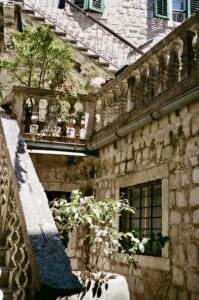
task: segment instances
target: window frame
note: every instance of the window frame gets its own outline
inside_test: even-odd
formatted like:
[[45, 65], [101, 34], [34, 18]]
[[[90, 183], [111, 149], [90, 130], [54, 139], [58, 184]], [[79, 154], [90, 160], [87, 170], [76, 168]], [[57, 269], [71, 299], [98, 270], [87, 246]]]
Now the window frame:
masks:
[[[169, 0], [154, 0], [153, 5], [154, 17], [158, 17], [159, 18], [168, 20], [170, 19], [169, 4]], [[162, 6], [162, 13], [159, 12], [158, 9], [159, 6]], [[166, 13], [163, 12], [163, 8], [165, 4], [166, 6]]]
[[[120, 188], [124, 188], [130, 186], [141, 184], [150, 181], [154, 181], [159, 179], [162, 180], [162, 236], [169, 236], [169, 178], [169, 169], [167, 164], [162, 164], [162, 165], [130, 174], [131, 175], [119, 176], [116, 180], [116, 190], [115, 195], [116, 199], [119, 199], [120, 194]], [[169, 243], [166, 243], [165, 247], [162, 250], [162, 257], [155, 256], [141, 255], [135, 255], [135, 259], [138, 263], [140, 267], [150, 267], [154, 265], [156, 266], [156, 269], [167, 271], [171, 270], [170, 269], [169, 252]], [[126, 260], [124, 253], [118, 253], [117, 256], [118, 260], [122, 262]], [[119, 216], [118, 218], [118, 230], [119, 228]]]
[[[104, 10], [104, 0], [83, 0], [84, 4], [83, 2], [83, 7], [82, 9], [86, 11], [97, 13], [101, 13], [102, 14]], [[95, 3], [94, 2], [96, 1], [101, 1], [101, 8], [96, 7], [98, 6], [95, 7]], [[72, 0], [72, 3], [78, 6], [78, 4], [74, 2], [77, 0]]]
[[[126, 187], [120, 189], [120, 197], [128, 198], [130, 206], [135, 208], [137, 212], [133, 215], [128, 212], [123, 212], [120, 217], [120, 226], [119, 230], [123, 232], [130, 232], [134, 229], [139, 239], [150, 236], [152, 234], [162, 233], [162, 182], [159, 178], [159, 180], [151, 181], [136, 185]], [[162, 257], [162, 250], [159, 246], [155, 241], [152, 248], [147, 250], [145, 253], [147, 255], [157, 256]], [[161, 187], [160, 194], [155, 193], [155, 187]], [[155, 199], [159, 195], [161, 198], [160, 203], [155, 203]], [[154, 222], [158, 220], [160, 221], [161, 225], [157, 226]], [[161, 212], [155, 213], [155, 209], [161, 208]], [[137, 197], [134, 199], [135, 193], [137, 193]], [[136, 227], [132, 225], [138, 223]], [[126, 219], [124, 222], [124, 218]]]

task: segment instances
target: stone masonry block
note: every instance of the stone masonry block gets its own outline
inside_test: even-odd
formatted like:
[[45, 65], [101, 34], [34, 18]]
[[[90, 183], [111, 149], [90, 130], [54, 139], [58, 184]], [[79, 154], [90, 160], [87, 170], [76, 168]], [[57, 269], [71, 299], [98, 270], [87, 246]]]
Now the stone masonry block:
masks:
[[199, 224], [199, 209], [198, 209], [194, 211], [193, 214], [193, 223], [195, 224]]
[[130, 160], [132, 159], [132, 145], [130, 145], [128, 146], [127, 159]]
[[180, 213], [176, 211], [172, 211], [170, 215], [170, 223], [172, 224], [176, 224], [176, 225], [181, 223], [182, 219], [182, 217]]
[[184, 119], [183, 120], [183, 132], [186, 138], [188, 138], [191, 134], [191, 114], [190, 114]]
[[184, 276], [183, 271], [179, 268], [174, 267], [172, 271], [172, 281], [174, 285], [183, 286], [184, 284]]
[[184, 192], [177, 192], [176, 197], [176, 201], [177, 207], [185, 207], [187, 206], [187, 202], [186, 197]]
[[177, 112], [172, 112], [170, 115], [170, 122], [171, 124], [175, 124], [175, 125], [180, 123], [180, 117], [175, 113]]
[[169, 195], [169, 205], [170, 209], [174, 209], [176, 206], [176, 195], [175, 191], [171, 191]]
[[199, 273], [193, 272], [187, 272], [187, 283], [188, 289], [192, 292], [194, 292], [199, 293]]
[[168, 145], [169, 146], [167, 146], [162, 149], [162, 158], [164, 159], [168, 159], [169, 158], [170, 159], [172, 157], [173, 153], [173, 147]]
[[196, 228], [195, 231], [195, 238], [199, 240], [199, 228]]
[[198, 115], [196, 117], [195, 115], [192, 119], [191, 125], [192, 135], [194, 135], [198, 133], [199, 132], [199, 128]]
[[159, 128], [166, 128], [168, 126], [169, 122], [169, 117], [167, 116], [159, 120]]
[[193, 169], [192, 180], [193, 178], [193, 183], [199, 183], [199, 167], [197, 167]]
[[118, 152], [116, 154], [116, 163], [120, 163], [121, 159], [121, 154], [122, 153]]
[[146, 125], [143, 130], [143, 134], [142, 132], [143, 136], [144, 137], [145, 137], [149, 135], [150, 131], [150, 125]]
[[154, 144], [157, 144], [163, 142], [164, 136], [163, 131], [162, 133], [162, 129], [160, 132], [160, 130], [156, 132], [153, 136], [154, 140]]
[[180, 267], [180, 266], [182, 267], [186, 262], [185, 252], [182, 244], [177, 244], [179, 245], [174, 244], [173, 247], [173, 254], [172, 261], [175, 266], [176, 267]]
[[190, 244], [188, 244], [187, 251], [188, 261], [188, 265], [193, 268], [195, 269], [199, 269], [198, 260], [199, 262], [199, 253], [198, 246], [192, 243]]
[[145, 148], [144, 150], [143, 148], [143, 160], [148, 159], [149, 159], [149, 148]]
[[199, 205], [199, 187], [195, 187], [197, 188], [192, 189], [190, 193], [190, 205], [193, 206]]
[[178, 299], [183, 300], [188, 300], [188, 293], [183, 291], [179, 291], [178, 295]]
[[187, 106], [183, 107], [181, 110], [180, 108], [179, 114], [181, 119], [184, 120], [187, 116], [189, 112], [188, 109], [188, 107]]
[[197, 166], [199, 165], [199, 161], [198, 156], [193, 156], [189, 158], [189, 159], [191, 166], [194, 166], [192, 167]]
[[153, 135], [156, 131], [157, 133], [158, 127], [158, 121], [153, 121], [151, 125], [151, 132]]

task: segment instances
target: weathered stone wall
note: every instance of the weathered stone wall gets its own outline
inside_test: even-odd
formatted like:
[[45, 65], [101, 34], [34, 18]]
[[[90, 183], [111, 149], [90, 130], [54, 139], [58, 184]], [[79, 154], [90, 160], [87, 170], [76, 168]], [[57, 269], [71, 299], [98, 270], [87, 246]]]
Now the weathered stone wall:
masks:
[[[130, 186], [158, 179], [162, 179], [162, 234], [170, 236], [171, 240], [163, 250], [162, 257], [144, 256], [137, 256], [138, 266], [137, 270], [127, 265], [124, 255], [117, 253], [111, 263], [105, 263], [105, 269], [125, 275], [128, 281], [132, 299], [137, 300], [149, 300], [153, 299], [166, 300], [197, 300], [199, 296], [199, 188], [199, 125], [198, 121], [199, 111], [199, 103], [195, 103], [148, 125], [101, 149], [98, 158], [69, 158], [62, 156], [48, 156], [32, 155], [33, 164], [46, 191], [70, 191], [78, 188], [84, 190], [94, 188], [96, 197], [100, 199], [111, 196], [118, 199], [120, 187]], [[78, 237], [71, 236], [67, 253], [70, 257], [73, 269], [78, 271], [79, 265], [78, 257], [81, 255], [78, 249]]]
[[31, 158], [39, 178], [43, 186], [46, 191], [69, 192], [75, 189], [79, 189], [85, 192], [91, 189], [93, 184], [94, 168], [92, 163], [93, 159], [92, 157], [75, 157], [55, 155], [47, 155], [31, 154]]
[[112, 265], [106, 265], [107, 268], [125, 275], [128, 280], [132, 298], [138, 300], [164, 299], [174, 300], [191, 299], [195, 300], [199, 298], [199, 184], [199, 124], [198, 120], [199, 114], [199, 102], [177, 111], [134, 132], [101, 149], [99, 159], [95, 167], [96, 178], [95, 183], [96, 197], [101, 198], [110, 196], [119, 197], [119, 187], [130, 186], [162, 178], [162, 193], [163, 235], [170, 235], [171, 241], [163, 250], [163, 257], [159, 258], [147, 256], [138, 256], [138, 269], [129, 268], [125, 263], [121, 254], [117, 255]]

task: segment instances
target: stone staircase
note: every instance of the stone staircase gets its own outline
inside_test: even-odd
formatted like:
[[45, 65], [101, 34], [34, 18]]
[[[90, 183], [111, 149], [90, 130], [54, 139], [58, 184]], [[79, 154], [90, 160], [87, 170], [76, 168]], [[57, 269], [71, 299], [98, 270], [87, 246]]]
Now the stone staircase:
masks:
[[100, 57], [98, 54], [90, 50], [85, 46], [81, 44], [78, 40], [68, 35], [63, 31], [57, 29], [56, 25], [54, 24], [49, 23], [44, 17], [40, 16], [32, 9], [27, 9], [22, 7], [21, 12], [24, 15], [26, 15], [26, 17], [30, 17], [34, 23], [37, 23], [43, 25], [48, 26], [53, 34], [58, 38], [65, 43], [69, 43], [72, 48], [79, 51], [85, 56], [90, 59], [96, 64], [100, 67], [102, 67], [104, 70], [114, 74], [115, 73], [117, 72], [117, 69], [108, 62]]
[[6, 233], [0, 232], [0, 300], [11, 300], [13, 299], [13, 295], [11, 290], [8, 288], [9, 284], [9, 278], [10, 270], [11, 270], [8, 266], [7, 268], [5, 263], [6, 259], [6, 249], [7, 251], [6, 242]]
[[106, 70], [114, 73], [128, 63], [128, 55], [133, 51], [138, 54], [143, 54], [142, 50], [133, 45], [104, 24], [99, 21], [76, 5], [66, 0], [67, 10], [61, 10], [57, 8], [58, 0], [40, 0], [42, 1], [34, 0], [15, 0], [14, 3], [20, 5], [21, 9], [21, 13], [23, 18], [29, 17], [32, 20], [27, 22], [38, 22], [49, 27], [56, 37], [60, 38], [63, 42], [67, 42], [74, 48]]

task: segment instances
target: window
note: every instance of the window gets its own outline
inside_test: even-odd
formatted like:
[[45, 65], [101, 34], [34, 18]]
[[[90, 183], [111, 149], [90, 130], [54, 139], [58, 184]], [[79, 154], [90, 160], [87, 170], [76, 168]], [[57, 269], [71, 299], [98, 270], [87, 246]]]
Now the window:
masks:
[[154, 16], [157, 17], [165, 19], [170, 19], [169, 8], [171, 6], [172, 18], [174, 22], [183, 22], [185, 19], [190, 17], [190, 15], [194, 14], [199, 8], [199, 1], [197, 0], [154, 0]]
[[155, 17], [159, 17], [165, 19], [169, 19], [169, 5], [168, 0], [155, 0], [154, 3], [154, 15]]
[[104, 0], [72, 0], [74, 4], [75, 4], [80, 7], [80, 8], [85, 10], [88, 11], [100, 13], [103, 13], [104, 7]]
[[172, 17], [174, 22], [183, 22], [186, 18], [187, 13], [187, 9], [186, 5], [185, 0], [176, 0], [172, 1]]
[[[160, 179], [156, 181], [148, 182], [148, 183], [125, 188], [120, 189], [120, 196], [129, 200], [129, 204], [136, 209], [135, 214], [131, 214], [127, 212], [123, 213], [120, 218], [120, 231], [125, 232], [134, 232], [138, 237], [151, 236], [156, 236], [162, 234], [162, 184]], [[148, 248], [145, 254], [159, 256], [161, 256], [161, 247], [157, 247], [157, 244], [153, 243], [155, 244]]]

